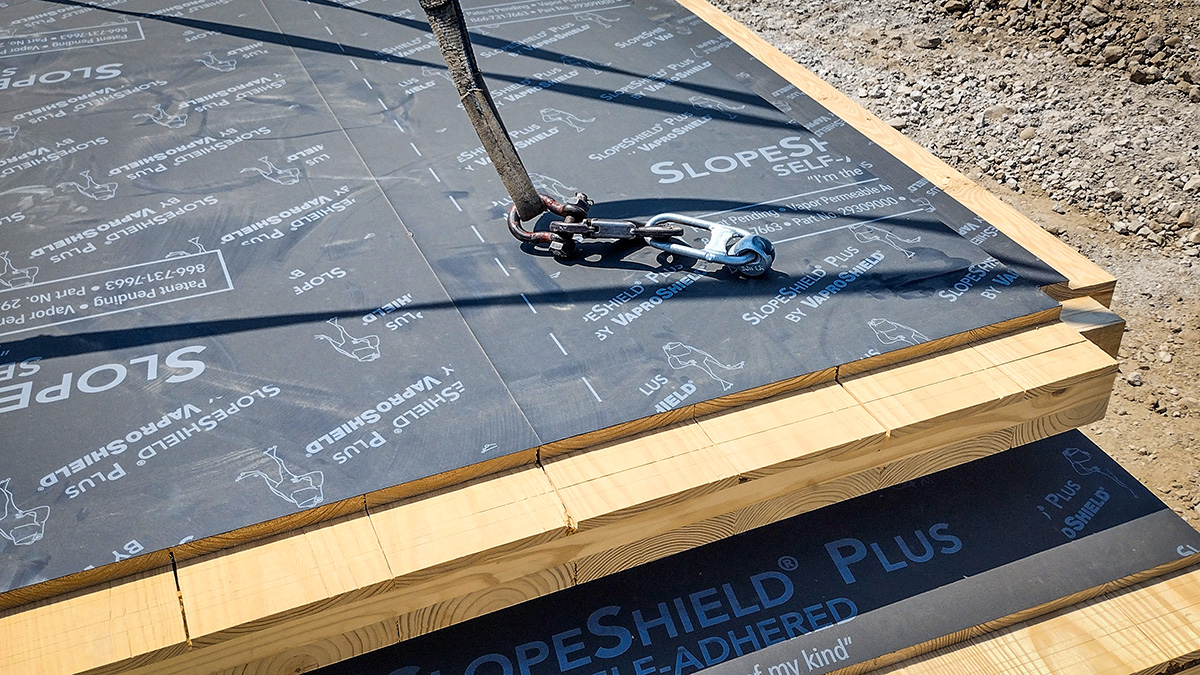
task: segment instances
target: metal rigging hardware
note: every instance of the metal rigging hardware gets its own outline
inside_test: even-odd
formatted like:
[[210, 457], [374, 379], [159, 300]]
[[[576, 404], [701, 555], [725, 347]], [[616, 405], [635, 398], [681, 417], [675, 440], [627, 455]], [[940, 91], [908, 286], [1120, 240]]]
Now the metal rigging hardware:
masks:
[[[587, 217], [593, 202], [578, 192], [573, 201], [565, 204], [537, 192], [500, 117], [475, 60], [459, 0], [420, 0], [467, 115], [513, 202], [507, 218], [508, 229], [516, 239], [547, 249], [556, 257], [567, 259], [573, 256], [577, 239], [641, 239], [653, 246], [676, 255], [725, 264], [747, 276], [760, 276], [769, 270], [774, 260], [774, 248], [769, 240], [741, 229], [678, 214], [659, 214], [644, 224], [629, 220], [606, 220]], [[710, 231], [708, 242], [702, 250], [674, 238], [684, 235], [684, 225]], [[521, 223], [534, 220], [547, 210], [564, 219], [550, 224], [550, 231], [529, 231]]]

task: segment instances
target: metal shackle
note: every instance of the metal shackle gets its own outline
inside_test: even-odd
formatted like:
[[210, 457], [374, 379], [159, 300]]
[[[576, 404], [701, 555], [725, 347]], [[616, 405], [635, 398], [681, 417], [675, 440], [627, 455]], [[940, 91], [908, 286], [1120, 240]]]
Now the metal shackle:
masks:
[[648, 227], [667, 223], [675, 223], [689, 226], [710, 232], [709, 241], [702, 250], [671, 239], [646, 239], [651, 246], [670, 253], [718, 263], [732, 267], [745, 276], [755, 277], [765, 274], [773, 263], [775, 255], [773, 246], [769, 240], [743, 229], [679, 214], [667, 213], [654, 216], [647, 222]]

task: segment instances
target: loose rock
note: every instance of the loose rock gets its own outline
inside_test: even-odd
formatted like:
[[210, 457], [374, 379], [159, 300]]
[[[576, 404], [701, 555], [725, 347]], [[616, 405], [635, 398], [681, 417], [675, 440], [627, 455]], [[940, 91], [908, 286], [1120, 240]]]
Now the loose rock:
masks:
[[1135, 65], [1130, 70], [1130, 80], [1139, 84], [1147, 84], [1158, 80], [1160, 76], [1160, 72], [1158, 68], [1153, 66], [1139, 65]]
[[1119, 45], [1107, 45], [1101, 53], [1101, 56], [1106, 63], [1111, 64], [1116, 62], [1125, 56], [1125, 48]]
[[1079, 15], [1079, 19], [1088, 26], [1094, 27], [1102, 25], [1108, 21], [1108, 15], [1093, 6], [1089, 4], [1084, 6]]

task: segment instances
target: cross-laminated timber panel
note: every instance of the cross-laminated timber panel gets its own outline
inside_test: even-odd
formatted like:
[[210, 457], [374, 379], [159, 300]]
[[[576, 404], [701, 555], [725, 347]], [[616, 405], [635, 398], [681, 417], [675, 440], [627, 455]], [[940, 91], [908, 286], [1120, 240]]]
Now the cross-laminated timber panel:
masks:
[[[1065, 675], [1121, 675], [1181, 672], [1175, 669], [1200, 659], [1200, 569], [1193, 564], [1183, 569], [1130, 586], [1112, 589], [1083, 602], [1056, 609], [1051, 613], [1016, 624], [873, 671], [889, 675], [918, 675], [953, 672], [968, 672], [983, 675], [1014, 675], [1049, 673]], [[848, 674], [872, 670], [878, 663], [836, 672]], [[897, 654], [880, 661], [893, 661], [906, 655]]]
[[[998, 347], [962, 347], [880, 372], [866, 372], [727, 412], [699, 410], [673, 427], [553, 458], [394, 503], [346, 506], [343, 517], [164, 568], [0, 612], [0, 673], [213, 672], [262, 673], [300, 672], [642, 561], [887, 484], [913, 472], [928, 472], [1091, 421], [1102, 415], [1115, 366], [1072, 337], [1059, 345], [1057, 330], [1026, 349], [1064, 350], [1049, 358], [1025, 351], [1021, 359], [985, 366], [977, 359]], [[1049, 291], [1057, 298], [1090, 297], [1106, 306], [1115, 283], [1112, 277], [702, 0], [683, 0], [682, 4], [1070, 279]], [[1093, 306], [1077, 316], [1098, 317], [1088, 336], [1114, 354], [1120, 333], [1115, 321]], [[882, 392], [901, 370], [910, 375], [894, 392], [909, 403], [891, 406]], [[1053, 360], [1078, 354], [1087, 364], [1055, 373]], [[681, 541], [649, 550], [641, 542], [652, 535]], [[979, 383], [983, 372], [993, 372], [1004, 387]], [[704, 535], [677, 534], [707, 527], [728, 521]], [[660, 462], [642, 462], [639, 452], [659, 453]], [[1017, 380], [1033, 387], [1018, 393]], [[937, 419], [919, 419], [925, 409]], [[952, 369], [969, 365], [961, 376]]]
[[[1110, 357], [1065, 325], [1056, 323], [818, 386], [739, 409], [697, 416], [667, 429], [566, 454], [463, 485], [385, 505], [373, 505], [341, 519], [176, 564], [177, 588], [165, 583], [153, 603], [127, 597], [130, 620], [163, 621], [161, 607], [183, 608], [174, 625], [186, 627], [186, 639], [118, 658], [88, 650], [72, 651], [67, 662], [42, 660], [36, 652], [6, 658], [3, 672], [283, 672], [298, 665], [327, 663], [584, 580], [725, 533], [721, 528], [646, 552], [637, 542], [734, 513], [733, 529], [749, 527], [945, 466], [1097, 419], [1102, 414], [1117, 366]], [[62, 639], [83, 645], [104, 639], [105, 624], [72, 626], [67, 617], [79, 608], [67, 602], [48, 604], [62, 612]], [[20, 632], [25, 613], [17, 609], [0, 618], [5, 630]]]

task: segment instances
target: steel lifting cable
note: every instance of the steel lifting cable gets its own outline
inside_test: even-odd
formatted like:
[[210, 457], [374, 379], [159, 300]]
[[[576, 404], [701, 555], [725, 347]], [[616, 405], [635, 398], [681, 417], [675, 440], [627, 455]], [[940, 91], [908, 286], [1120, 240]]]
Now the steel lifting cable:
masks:
[[[477, 65], [469, 38], [464, 15], [458, 0], [420, 0], [467, 115], [513, 202], [507, 218], [508, 230], [517, 239], [551, 251], [556, 257], [569, 258], [574, 254], [577, 236], [586, 239], [641, 239], [655, 247], [673, 254], [724, 264], [747, 276], [760, 276], [768, 271], [774, 259], [774, 250], [769, 240], [742, 229], [677, 214], [660, 214], [644, 224], [628, 220], [606, 220], [587, 217], [592, 202], [581, 192], [573, 200], [565, 204], [537, 192], [500, 117]], [[684, 225], [709, 231], [708, 242], [702, 250], [676, 239], [684, 234]], [[549, 231], [529, 231], [523, 225], [547, 211], [564, 219], [551, 223]]]

